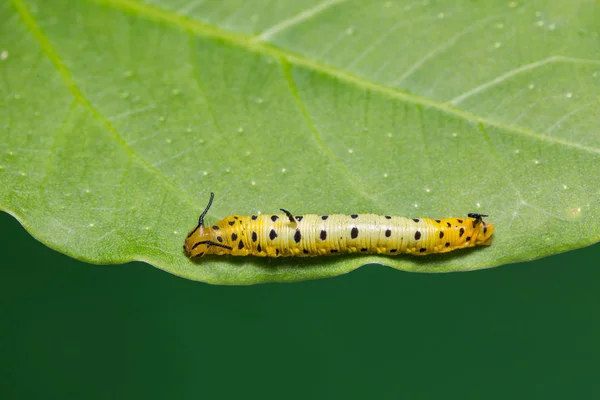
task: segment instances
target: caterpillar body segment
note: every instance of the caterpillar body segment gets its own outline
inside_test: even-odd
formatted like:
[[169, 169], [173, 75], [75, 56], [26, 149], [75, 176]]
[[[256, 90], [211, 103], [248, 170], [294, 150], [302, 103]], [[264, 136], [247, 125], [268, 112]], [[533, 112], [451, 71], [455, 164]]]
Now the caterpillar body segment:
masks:
[[425, 255], [435, 253], [443, 253], [462, 248], [491, 244], [491, 236], [494, 231], [494, 226], [483, 221], [484, 214], [471, 214], [466, 218], [451, 218], [441, 219], [419, 218], [412, 219], [394, 216], [384, 216], [372, 214], [332, 215], [295, 215], [286, 210], [284, 214], [267, 214], [247, 216], [231, 215], [212, 225], [204, 226], [203, 219], [209, 207], [200, 216], [199, 224], [186, 238], [184, 248], [188, 257], [198, 257], [208, 254], [242, 256], [252, 255], [266, 257], [276, 257], [295, 256], [304, 257], [353, 253], [390, 255], [403, 254]]

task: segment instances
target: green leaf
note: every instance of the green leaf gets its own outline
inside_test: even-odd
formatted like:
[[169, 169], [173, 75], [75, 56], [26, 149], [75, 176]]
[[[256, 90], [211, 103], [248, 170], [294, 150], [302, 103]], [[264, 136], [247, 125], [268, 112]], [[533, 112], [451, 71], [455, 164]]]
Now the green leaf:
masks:
[[[597, 3], [590, 1], [549, 1], [531, 5], [516, 1], [431, 1], [307, 0], [302, 2], [157, 0], [14, 0], [0, 4], [0, 130], [0, 208], [14, 215], [40, 241], [75, 258], [96, 263], [120, 263], [139, 259], [179, 276], [212, 283], [229, 284], [303, 280], [338, 275], [368, 263], [380, 263], [408, 271], [441, 272], [477, 269], [540, 257], [598, 242], [600, 236], [600, 45]], [[302, 259], [277, 259], [214, 257], [192, 263], [182, 251], [183, 242], [213, 190], [217, 197], [207, 219], [212, 222], [231, 214], [271, 213], [283, 207], [297, 213], [343, 213], [368, 212], [415, 217], [465, 216], [468, 212], [488, 213], [497, 230], [492, 247], [421, 258], [372, 256]]]

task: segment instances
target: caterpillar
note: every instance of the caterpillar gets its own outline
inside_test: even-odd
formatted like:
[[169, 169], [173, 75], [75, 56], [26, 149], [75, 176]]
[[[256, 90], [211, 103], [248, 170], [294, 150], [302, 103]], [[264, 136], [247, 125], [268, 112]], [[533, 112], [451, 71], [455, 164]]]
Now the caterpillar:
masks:
[[495, 226], [482, 220], [488, 215], [471, 213], [465, 218], [432, 219], [428, 218], [409, 218], [371, 214], [333, 215], [295, 215], [282, 208], [283, 214], [267, 214], [247, 216], [233, 215], [227, 217], [211, 226], [204, 226], [204, 219], [214, 199], [214, 193], [211, 193], [209, 202], [199, 218], [198, 224], [188, 235], [185, 241], [184, 250], [189, 257], [200, 257], [208, 254], [242, 256], [251, 255], [265, 257], [303, 256], [304, 257], [353, 253], [394, 255], [401, 254], [425, 255], [435, 253], [443, 253], [458, 249], [482, 245], [490, 245]]

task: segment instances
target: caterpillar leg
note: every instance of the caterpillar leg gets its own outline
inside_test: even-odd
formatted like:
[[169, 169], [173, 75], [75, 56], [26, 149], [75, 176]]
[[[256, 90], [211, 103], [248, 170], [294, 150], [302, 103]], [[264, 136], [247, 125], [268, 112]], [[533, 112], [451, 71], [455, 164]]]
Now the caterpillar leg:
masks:
[[294, 223], [298, 223], [297, 222], [294, 216], [288, 211], [284, 209], [279, 209], [282, 211], [287, 215], [290, 221], [290, 222]]

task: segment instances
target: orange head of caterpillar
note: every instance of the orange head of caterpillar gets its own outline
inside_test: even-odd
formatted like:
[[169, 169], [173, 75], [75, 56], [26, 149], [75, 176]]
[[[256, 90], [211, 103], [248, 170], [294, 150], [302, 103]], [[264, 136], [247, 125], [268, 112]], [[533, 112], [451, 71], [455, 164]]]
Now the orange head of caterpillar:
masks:
[[490, 245], [492, 241], [491, 237], [495, 229], [493, 224], [487, 223], [482, 219], [488, 215], [471, 213], [467, 216], [474, 219], [473, 224], [473, 238], [472, 240], [474, 245]]
[[229, 254], [232, 249], [231, 247], [220, 243], [221, 236], [217, 233], [218, 227], [208, 227], [204, 226], [204, 218], [208, 211], [212, 203], [215, 194], [211, 192], [210, 199], [207, 206], [199, 218], [199, 221], [197, 227], [189, 233], [185, 241], [184, 249], [189, 258], [200, 257], [206, 254]]

